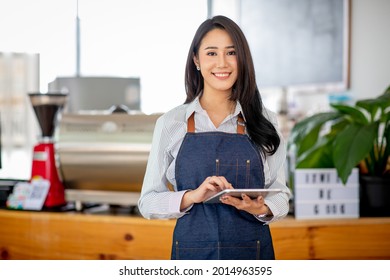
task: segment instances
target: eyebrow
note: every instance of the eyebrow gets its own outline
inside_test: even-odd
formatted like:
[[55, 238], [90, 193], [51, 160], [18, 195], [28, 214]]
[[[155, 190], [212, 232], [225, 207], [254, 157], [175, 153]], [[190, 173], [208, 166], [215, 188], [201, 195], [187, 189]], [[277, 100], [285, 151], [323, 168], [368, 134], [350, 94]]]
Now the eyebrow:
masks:
[[[219, 49], [217, 47], [213, 46], [209, 46], [207, 47], [203, 50], [214, 49]], [[225, 49], [228, 49], [235, 48], [234, 45], [229, 46], [225, 47]]]

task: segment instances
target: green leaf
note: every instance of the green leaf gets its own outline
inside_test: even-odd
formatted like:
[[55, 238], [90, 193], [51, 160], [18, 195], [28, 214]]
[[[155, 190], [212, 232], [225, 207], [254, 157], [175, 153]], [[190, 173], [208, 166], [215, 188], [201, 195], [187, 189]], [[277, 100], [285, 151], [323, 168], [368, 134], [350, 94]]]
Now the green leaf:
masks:
[[335, 112], [326, 112], [320, 113], [306, 118], [299, 122], [293, 127], [289, 137], [288, 144], [288, 148], [290, 149], [292, 145], [296, 146], [298, 156], [305, 152], [317, 142], [318, 136], [320, 131], [322, 127], [326, 122], [340, 118], [342, 114]]
[[376, 134], [377, 124], [374, 123], [369, 125], [365, 126], [354, 124], [348, 126], [341, 132], [337, 135], [334, 141], [333, 160], [339, 176], [343, 183], [345, 184], [354, 167], [356, 167], [359, 162], [363, 160], [373, 147], [374, 140]]
[[350, 121], [349, 121], [345, 119], [340, 119], [340, 121], [336, 122], [333, 125], [332, 123], [331, 129], [329, 133], [327, 133], [327, 137], [331, 137], [331, 138], [336, 136], [341, 131], [345, 129], [345, 127], [350, 125]]
[[380, 148], [383, 149], [383, 155], [381, 164], [376, 172], [377, 173], [381, 176], [385, 173], [390, 171], [390, 170], [386, 170], [387, 165], [390, 155], [390, 112], [388, 112], [386, 121], [384, 121], [385, 125], [384, 130], [382, 136], [384, 138], [383, 143], [383, 147]]
[[315, 144], [318, 139], [319, 133], [321, 129], [321, 126], [315, 126], [317, 127], [313, 127], [313, 129], [305, 135], [305, 136], [301, 141], [299, 146], [297, 149], [297, 155], [300, 155], [315, 145]]
[[363, 108], [369, 112], [373, 120], [380, 107], [383, 111], [390, 107], [390, 85], [383, 94], [374, 99], [366, 99], [356, 102], [356, 106]]
[[317, 144], [307, 151], [299, 156], [296, 161], [296, 168], [335, 168], [332, 158], [331, 150], [332, 143], [331, 139], [326, 138], [321, 138]]
[[390, 97], [390, 86], [388, 86], [383, 95], [389, 95], [389, 99]]
[[387, 112], [383, 114], [382, 115], [380, 119], [380, 122], [385, 124], [390, 121], [390, 111], [388, 112]]
[[364, 114], [359, 110], [354, 107], [352, 107], [347, 105], [337, 104], [331, 104], [331, 106], [337, 110], [339, 112], [351, 118], [351, 121], [357, 122], [363, 124], [368, 124], [368, 120]]

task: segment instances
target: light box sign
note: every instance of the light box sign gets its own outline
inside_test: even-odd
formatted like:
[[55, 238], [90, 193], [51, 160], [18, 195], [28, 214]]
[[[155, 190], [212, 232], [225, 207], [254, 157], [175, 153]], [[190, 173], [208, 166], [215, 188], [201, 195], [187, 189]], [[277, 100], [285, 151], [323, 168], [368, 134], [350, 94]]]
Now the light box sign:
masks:
[[345, 186], [337, 176], [336, 169], [316, 169], [295, 169], [294, 186], [295, 218], [300, 219], [331, 218], [359, 218], [359, 190], [358, 169], [354, 168]]

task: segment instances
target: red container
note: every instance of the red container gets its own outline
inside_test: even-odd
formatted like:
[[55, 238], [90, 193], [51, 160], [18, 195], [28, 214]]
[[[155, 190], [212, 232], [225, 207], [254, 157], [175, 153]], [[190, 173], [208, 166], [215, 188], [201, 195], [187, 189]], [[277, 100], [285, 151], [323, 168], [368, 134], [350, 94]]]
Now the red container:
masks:
[[64, 187], [58, 175], [58, 172], [56, 167], [54, 149], [54, 143], [38, 143], [34, 148], [33, 154], [32, 171], [31, 180], [38, 178], [46, 179], [50, 182], [50, 186], [44, 205], [45, 208], [49, 208], [58, 207], [62, 206], [66, 204], [65, 197], [65, 192]]

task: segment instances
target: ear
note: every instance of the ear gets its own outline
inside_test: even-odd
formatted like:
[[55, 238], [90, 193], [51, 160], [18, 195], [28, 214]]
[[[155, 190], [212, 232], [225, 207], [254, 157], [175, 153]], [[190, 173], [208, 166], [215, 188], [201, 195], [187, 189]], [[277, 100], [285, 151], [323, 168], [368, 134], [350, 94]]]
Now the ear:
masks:
[[199, 66], [199, 62], [198, 58], [194, 55], [193, 57], [193, 61], [195, 65], [195, 66]]

